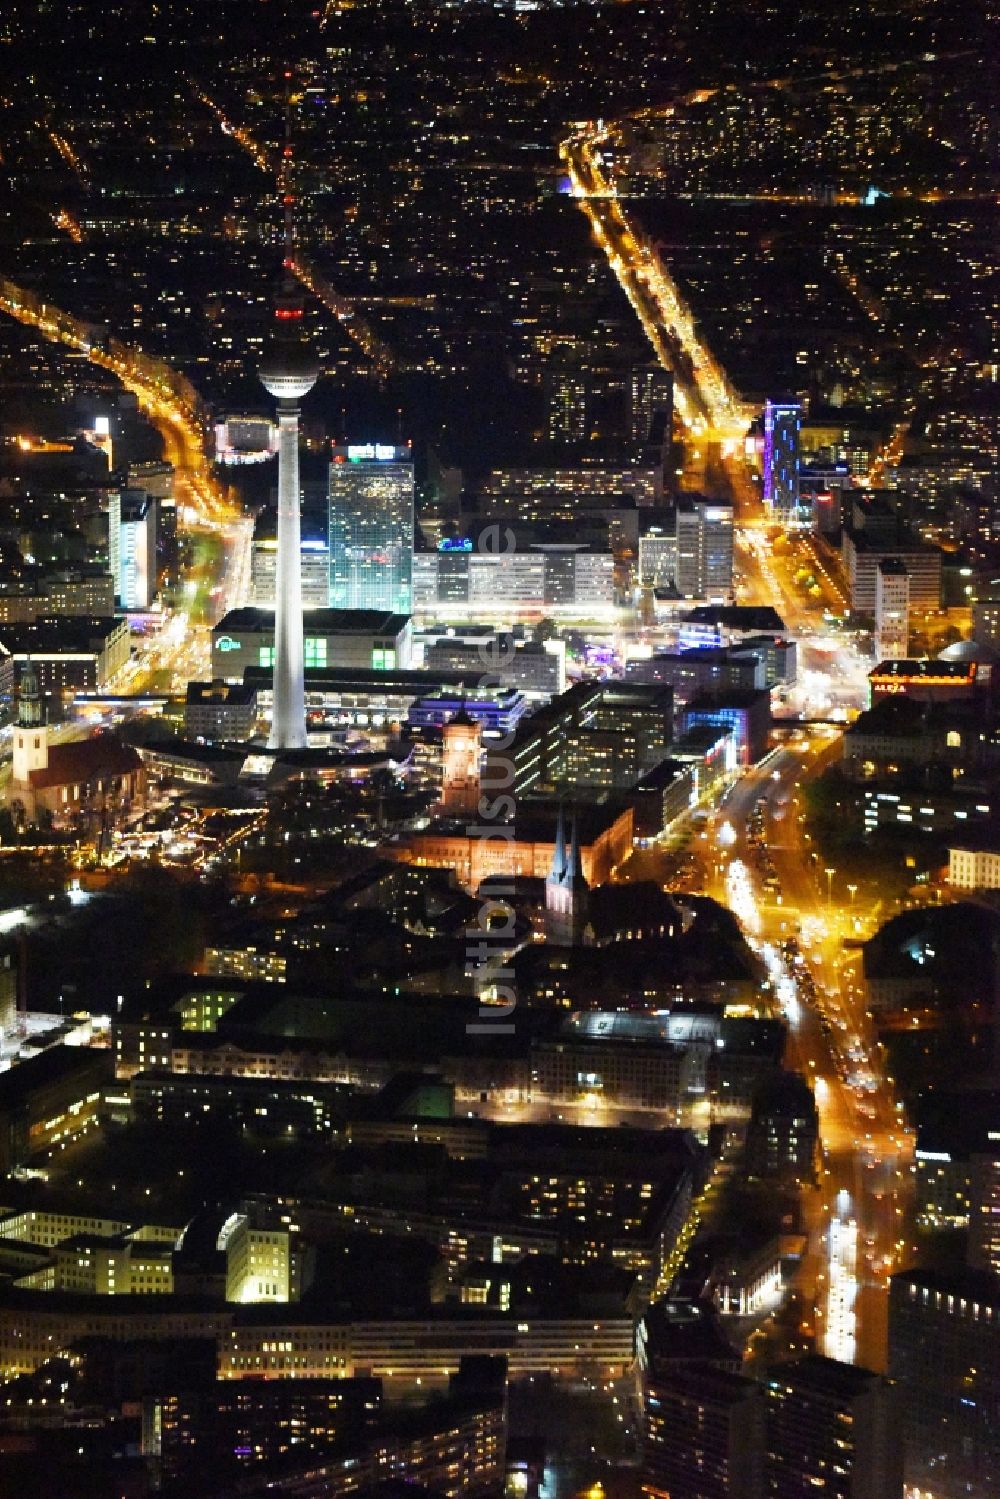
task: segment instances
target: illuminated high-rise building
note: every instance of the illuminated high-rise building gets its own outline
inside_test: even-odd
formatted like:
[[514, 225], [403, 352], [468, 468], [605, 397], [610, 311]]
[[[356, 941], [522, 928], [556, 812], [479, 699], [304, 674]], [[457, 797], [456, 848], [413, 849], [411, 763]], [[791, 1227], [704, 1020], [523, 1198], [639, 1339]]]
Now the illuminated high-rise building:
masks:
[[1000, 1277], [1000, 1130], [990, 1132], [991, 1150], [973, 1155], [971, 1165], [968, 1259], [972, 1265]]
[[731, 503], [685, 494], [679, 498], [676, 509], [676, 550], [675, 579], [677, 591], [685, 598], [705, 598], [713, 602], [724, 603], [731, 599], [733, 586], [734, 531], [733, 508]]
[[108, 568], [114, 580], [115, 593], [121, 607], [126, 610], [147, 610], [151, 605], [156, 592], [157, 580], [156, 544], [157, 540], [157, 504], [155, 498], [142, 490], [127, 490], [111, 492], [108, 501]]
[[746, 1168], [756, 1178], [803, 1182], [812, 1179], [815, 1169], [818, 1134], [818, 1115], [814, 1096], [806, 1081], [797, 1072], [777, 1071], [756, 1090], [746, 1137]]
[[879, 559], [876, 575], [876, 605], [875, 612], [876, 634], [875, 648], [877, 661], [908, 658], [909, 590], [909, 575], [903, 560], [893, 557]]
[[141, 491], [155, 500], [155, 540], [157, 584], [168, 587], [176, 578], [179, 562], [177, 524], [177, 509], [174, 482], [174, 465], [165, 461], [154, 460], [129, 463], [127, 471], [128, 488]]
[[411, 448], [407, 445], [355, 444], [334, 448], [330, 470], [329, 508], [330, 602], [332, 607], [376, 610], [405, 614], [411, 613], [414, 542], [414, 473]]
[[586, 373], [577, 364], [566, 362], [547, 370], [543, 382], [545, 394], [547, 418], [547, 433], [550, 441], [575, 445], [586, 440], [588, 433], [589, 382]]
[[629, 435], [633, 443], [643, 445], [648, 442], [657, 416], [664, 417], [665, 436], [668, 443], [671, 433], [673, 410], [673, 375], [657, 363], [635, 367], [630, 372], [628, 390], [628, 413]]
[[812, 1355], [773, 1367], [766, 1386], [766, 1492], [770, 1499], [802, 1499], [803, 1495], [822, 1492], [834, 1499], [899, 1499], [903, 1491], [903, 1462], [899, 1431], [897, 1390], [883, 1376], [855, 1365]]
[[[328, 492], [326, 479], [313, 481], [307, 479], [301, 485], [300, 540], [302, 596], [303, 608], [307, 611], [328, 606], [330, 573], [328, 539]], [[271, 504], [261, 509], [256, 518], [251, 551], [250, 602], [262, 609], [274, 609], [277, 563], [276, 493]]]
[[758, 1382], [711, 1365], [686, 1362], [674, 1374], [654, 1375], [645, 1385], [641, 1476], [643, 1493], [653, 1499], [669, 1494], [670, 1499], [764, 1499], [764, 1389]]
[[764, 501], [786, 519], [798, 508], [800, 501], [800, 437], [802, 410], [798, 403], [767, 401], [764, 413]]
[[895, 1441], [905, 1454], [905, 1476], [909, 1493], [933, 1494], [934, 1499], [992, 1499], [1000, 1466], [1000, 1421], [997, 1416], [1000, 1381], [1000, 1277], [990, 1271], [959, 1266], [938, 1268], [912, 1268], [894, 1274], [889, 1281], [888, 1373], [898, 1384], [902, 1415]]

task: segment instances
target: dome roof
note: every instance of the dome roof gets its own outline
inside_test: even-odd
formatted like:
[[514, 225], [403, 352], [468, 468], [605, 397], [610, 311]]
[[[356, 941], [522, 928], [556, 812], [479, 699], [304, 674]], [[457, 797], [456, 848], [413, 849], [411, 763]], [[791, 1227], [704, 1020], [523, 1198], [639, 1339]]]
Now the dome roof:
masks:
[[1000, 652], [992, 645], [971, 640], [963, 640], [951, 644], [939, 653], [938, 660], [953, 662], [974, 662], [987, 664], [1000, 663]]

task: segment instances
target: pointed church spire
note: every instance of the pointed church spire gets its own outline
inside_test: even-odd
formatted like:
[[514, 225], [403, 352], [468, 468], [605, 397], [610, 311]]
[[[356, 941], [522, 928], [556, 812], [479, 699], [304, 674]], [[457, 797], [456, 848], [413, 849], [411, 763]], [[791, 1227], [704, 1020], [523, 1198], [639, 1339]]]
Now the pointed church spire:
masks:
[[552, 863], [548, 880], [561, 884], [566, 874], [566, 851], [564, 817], [563, 806], [560, 802]]
[[577, 815], [575, 810], [572, 817], [570, 847], [565, 877], [567, 884], [573, 884], [582, 878], [582, 869], [580, 861], [578, 837]]
[[569, 850], [567, 857], [565, 817], [564, 808], [560, 804], [551, 871], [545, 884], [546, 928], [550, 940], [562, 945], [575, 945], [584, 939], [589, 901], [589, 886], [582, 872], [576, 811], [572, 817]]

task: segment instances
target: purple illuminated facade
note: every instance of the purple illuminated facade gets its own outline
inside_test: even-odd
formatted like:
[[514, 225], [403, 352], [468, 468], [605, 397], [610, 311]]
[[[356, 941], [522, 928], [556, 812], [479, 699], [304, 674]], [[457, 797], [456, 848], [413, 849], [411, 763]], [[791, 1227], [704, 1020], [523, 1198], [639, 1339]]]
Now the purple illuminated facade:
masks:
[[764, 414], [764, 501], [774, 509], [788, 514], [797, 509], [800, 503], [800, 467], [799, 440], [802, 412], [798, 403], [782, 403], [767, 401]]

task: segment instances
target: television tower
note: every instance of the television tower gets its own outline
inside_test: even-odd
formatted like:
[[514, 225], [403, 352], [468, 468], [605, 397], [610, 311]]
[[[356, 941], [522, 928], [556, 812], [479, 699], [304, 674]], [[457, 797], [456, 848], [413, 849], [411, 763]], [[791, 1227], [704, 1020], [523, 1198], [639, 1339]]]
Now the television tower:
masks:
[[291, 180], [292, 160], [290, 98], [291, 73], [286, 73], [286, 124], [281, 183], [284, 211], [284, 274], [275, 302], [273, 334], [259, 372], [264, 387], [277, 400], [279, 458], [272, 723], [267, 747], [274, 750], [303, 748], [307, 741], [304, 696], [304, 642], [301, 575], [299, 449], [299, 401], [313, 387], [320, 371], [302, 332], [303, 304], [293, 274], [294, 259]]

